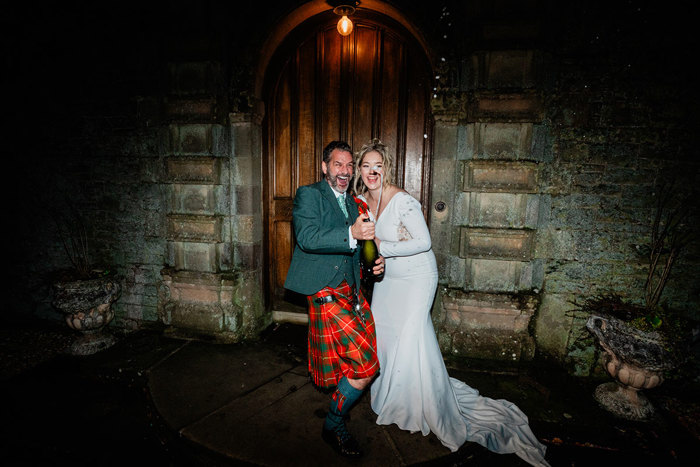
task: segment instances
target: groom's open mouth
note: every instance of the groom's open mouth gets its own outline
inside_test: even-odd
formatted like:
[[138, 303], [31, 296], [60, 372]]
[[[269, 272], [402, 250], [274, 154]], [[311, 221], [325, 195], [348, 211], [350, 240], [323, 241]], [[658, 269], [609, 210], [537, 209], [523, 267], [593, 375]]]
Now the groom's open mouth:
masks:
[[350, 177], [348, 176], [344, 176], [338, 175], [336, 178], [336, 182], [338, 186], [344, 188], [348, 186], [349, 181]]

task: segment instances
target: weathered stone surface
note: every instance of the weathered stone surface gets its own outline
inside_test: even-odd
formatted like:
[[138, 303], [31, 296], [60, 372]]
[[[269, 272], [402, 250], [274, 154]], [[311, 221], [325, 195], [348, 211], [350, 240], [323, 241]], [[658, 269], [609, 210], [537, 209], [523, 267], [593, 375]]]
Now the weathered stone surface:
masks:
[[258, 153], [256, 152], [257, 146], [256, 141], [257, 137], [254, 126], [247, 122], [237, 122], [232, 125], [233, 145], [233, 152], [237, 158], [248, 157], [253, 157]]
[[452, 355], [487, 359], [519, 361], [533, 358], [535, 349], [534, 340], [529, 334], [528, 327], [537, 305], [536, 296], [519, 296], [508, 294], [467, 293], [454, 291], [441, 294], [441, 307], [440, 314], [444, 321], [438, 324], [441, 348]]
[[192, 215], [180, 214], [168, 214], [168, 239], [179, 241], [202, 242], [219, 242], [221, 239], [221, 226], [222, 220], [221, 216]]
[[452, 160], [457, 152], [457, 147], [459, 139], [458, 136], [459, 127], [452, 125], [443, 125], [439, 124], [435, 126], [434, 135], [435, 147], [433, 156], [435, 160], [441, 160], [443, 159]]
[[529, 321], [533, 315], [537, 303], [533, 297], [523, 296], [516, 296], [508, 294], [466, 293], [453, 293], [443, 296], [442, 303], [444, 308], [448, 315], [455, 314], [451, 319], [454, 324], [465, 326], [470, 329], [484, 328], [488, 329], [495, 328], [518, 332], [526, 331]]
[[176, 154], [180, 155], [208, 155], [212, 154], [213, 144], [213, 125], [203, 124], [174, 124], [170, 126], [172, 151]]
[[179, 270], [183, 270], [207, 272], [216, 272], [218, 261], [216, 243], [208, 243], [184, 241], [173, 241], [169, 242], [172, 246], [174, 257], [175, 268]]
[[458, 139], [457, 143], [457, 160], [468, 160], [476, 158], [478, 154], [477, 152], [476, 133], [476, 124], [468, 124], [466, 125], [461, 125], [457, 127], [457, 135]]
[[663, 383], [664, 371], [674, 367], [675, 363], [661, 337], [657, 332], [644, 332], [619, 319], [602, 315], [591, 315], [586, 322], [586, 328], [594, 335], [605, 352], [604, 357], [604, 365], [606, 370], [617, 382], [599, 385], [594, 392], [595, 399], [605, 408], [619, 416], [634, 420], [645, 420], [652, 416], [654, 410], [653, 405], [639, 390], [653, 388]]
[[186, 271], [177, 271], [166, 268], [161, 272], [163, 280], [159, 287], [158, 316], [163, 323], [173, 328], [175, 333], [193, 331], [211, 335], [223, 341], [232, 342], [254, 337], [259, 330], [269, 324], [270, 316], [265, 313], [259, 300], [260, 292], [258, 283], [261, 279], [259, 272], [252, 275], [243, 273], [227, 274], [217, 274]]
[[448, 255], [440, 253], [436, 253], [436, 258], [438, 265], [438, 270], [443, 271], [441, 279], [448, 287], [458, 289], [464, 289], [467, 282], [467, 260], [459, 257], [456, 255]]
[[465, 164], [463, 191], [496, 192], [521, 193], [536, 193], [538, 188], [537, 171], [537, 164], [525, 162], [511, 162], [478, 160], [480, 161], [470, 161]]
[[469, 225], [473, 227], [504, 228], [524, 228], [528, 220], [528, 201], [531, 197], [525, 194], [511, 193], [491, 193], [471, 192], [469, 203]]
[[234, 186], [249, 186], [256, 183], [255, 173], [259, 173], [261, 172], [259, 167], [260, 161], [252, 157], [244, 157], [242, 156], [232, 159], [231, 163], [232, 181]]
[[543, 119], [543, 113], [542, 102], [538, 95], [528, 92], [505, 94], [507, 93], [498, 93], [480, 92], [475, 94], [474, 100], [470, 103], [468, 121], [475, 121], [506, 122], [538, 122]]
[[476, 291], [495, 292], [499, 293], [504, 292], [514, 293], [519, 292], [526, 292], [534, 289], [537, 285], [534, 281], [536, 276], [535, 271], [538, 263], [505, 260], [473, 259], [469, 257], [466, 261], [467, 268], [466, 277], [466, 289]]
[[233, 232], [235, 241], [246, 243], [254, 243], [261, 238], [262, 226], [259, 216], [249, 215], [238, 215], [233, 218], [234, 224], [234, 228]]
[[75, 313], [84, 312], [98, 306], [106, 304], [110, 305], [118, 299], [121, 293], [122, 288], [120, 282], [121, 278], [107, 277], [93, 279], [62, 282], [55, 282], [53, 285], [54, 294], [52, 304], [59, 310], [64, 313]]
[[203, 122], [210, 121], [215, 117], [216, 103], [215, 99], [193, 99], [171, 98], [166, 101], [166, 106], [165, 111], [167, 116], [182, 121], [194, 121]]
[[472, 128], [474, 132], [473, 141], [474, 148], [473, 152], [478, 158], [493, 159], [519, 159], [526, 158], [530, 155], [532, 143], [532, 135], [533, 123], [477, 123], [468, 126], [468, 128]]
[[252, 244], [235, 242], [234, 247], [234, 261], [236, 266], [248, 270], [257, 270], [262, 266], [263, 260], [261, 253], [261, 245], [258, 243]]
[[218, 274], [197, 273], [184, 271], [180, 272], [169, 270], [162, 270], [163, 282], [160, 288], [159, 315], [165, 324], [186, 329], [193, 329], [211, 332], [235, 331], [235, 327], [227, 328], [226, 324], [232, 324], [232, 320], [226, 321], [227, 313], [235, 314], [231, 297], [231, 286], [226, 284], [226, 279]]
[[631, 326], [623, 321], [612, 317], [591, 315], [586, 323], [586, 327], [598, 340], [601, 346], [613, 353], [616, 357], [624, 362], [653, 371], [660, 371], [673, 367], [673, 363], [669, 353], [660, 335], [655, 332], [645, 332]]
[[262, 205], [260, 197], [260, 191], [257, 187], [246, 186], [242, 187], [237, 187], [235, 190], [235, 201], [234, 203], [235, 213], [239, 215], [246, 215], [259, 214], [262, 210]]
[[171, 190], [171, 200], [172, 212], [183, 214], [207, 214], [212, 215], [215, 213], [216, 199], [216, 191], [214, 185], [204, 184], [200, 185], [196, 184], [187, 184], [177, 183], [172, 185]]
[[218, 158], [212, 157], [168, 157], [166, 163], [167, 180], [171, 182], [203, 184], [216, 184], [220, 183], [220, 162]]
[[492, 229], [462, 228], [461, 236], [460, 257], [467, 258], [495, 259], [525, 261], [530, 261], [531, 255], [534, 232], [526, 230], [504, 229]]

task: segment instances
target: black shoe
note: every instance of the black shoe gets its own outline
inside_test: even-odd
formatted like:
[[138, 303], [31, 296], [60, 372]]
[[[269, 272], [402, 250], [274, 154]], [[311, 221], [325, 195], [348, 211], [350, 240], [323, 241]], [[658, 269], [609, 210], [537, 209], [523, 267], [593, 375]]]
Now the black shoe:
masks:
[[363, 453], [355, 439], [344, 429], [342, 429], [338, 432], [331, 430], [329, 430], [324, 427], [322, 431], [322, 439], [332, 447], [336, 452], [345, 457], [354, 458], [362, 457]]

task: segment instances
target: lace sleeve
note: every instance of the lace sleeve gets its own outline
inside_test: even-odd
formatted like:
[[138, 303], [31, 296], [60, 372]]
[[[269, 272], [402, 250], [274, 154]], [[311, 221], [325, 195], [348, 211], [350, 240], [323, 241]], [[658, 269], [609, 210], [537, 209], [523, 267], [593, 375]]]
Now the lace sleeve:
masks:
[[380, 254], [385, 257], [402, 256], [409, 256], [428, 251], [431, 247], [431, 243], [430, 234], [423, 215], [420, 204], [416, 199], [405, 193], [396, 194], [402, 198], [396, 200], [398, 204], [398, 214], [400, 222], [398, 229], [406, 228], [405, 229], [409, 235], [398, 235], [405, 238], [400, 241], [381, 241], [380, 248]]

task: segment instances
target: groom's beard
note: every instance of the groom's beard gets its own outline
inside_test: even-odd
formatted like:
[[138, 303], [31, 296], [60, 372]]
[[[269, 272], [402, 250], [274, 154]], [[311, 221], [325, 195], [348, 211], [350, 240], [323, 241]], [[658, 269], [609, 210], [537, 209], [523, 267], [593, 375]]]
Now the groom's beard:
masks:
[[[343, 193], [347, 191], [350, 185], [352, 178], [352, 174], [346, 175], [339, 174], [335, 176], [331, 175], [330, 173], [326, 173], [325, 176], [326, 179], [333, 189], [334, 189], [340, 193]], [[346, 182], [343, 185], [342, 178], [345, 177]], [[341, 179], [341, 184], [339, 185], [338, 181], [339, 176]]]

